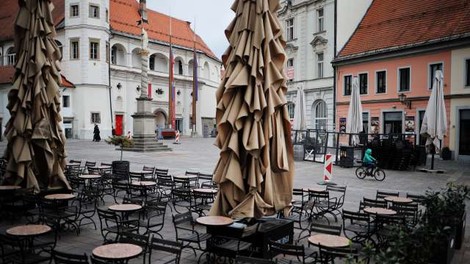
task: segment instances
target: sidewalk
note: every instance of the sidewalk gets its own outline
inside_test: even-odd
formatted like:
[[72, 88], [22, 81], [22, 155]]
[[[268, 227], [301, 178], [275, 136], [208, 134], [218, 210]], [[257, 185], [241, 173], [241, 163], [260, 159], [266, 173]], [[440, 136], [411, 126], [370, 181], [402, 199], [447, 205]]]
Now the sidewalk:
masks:
[[[344, 209], [357, 210], [359, 202], [363, 197], [374, 198], [378, 189], [398, 191], [402, 194], [409, 193], [423, 193], [429, 189], [437, 190], [445, 186], [447, 182], [454, 181], [460, 184], [470, 185], [470, 162], [444, 161], [436, 159], [435, 168], [447, 170], [442, 174], [434, 174], [415, 171], [386, 171], [387, 177], [382, 183], [370, 178], [360, 180], [355, 175], [355, 168], [342, 168], [338, 166], [333, 167], [333, 181], [338, 184], [347, 186]], [[179, 145], [173, 144], [173, 140], [163, 140], [174, 151], [168, 152], [153, 152], [145, 153], [124, 151], [122, 159], [130, 161], [132, 169], [141, 169], [143, 165], [155, 166], [159, 168], [168, 168], [170, 174], [182, 174], [186, 171], [199, 171], [205, 173], [212, 173], [218, 160], [219, 150], [213, 144], [215, 138], [196, 138], [182, 137]], [[87, 160], [101, 162], [108, 162], [119, 159], [121, 153], [113, 145], [109, 145], [104, 142], [97, 142], [78, 140], [68, 140], [66, 147], [69, 159]], [[79, 237], [69, 233], [59, 241], [60, 245], [65, 248], [85, 251], [89, 253], [93, 247], [102, 243], [100, 232], [86, 226]], [[296, 161], [295, 166], [295, 187], [314, 187], [322, 180], [323, 170], [323, 164], [303, 161]], [[455, 253], [452, 264], [470, 263], [470, 229], [468, 225], [470, 221], [470, 201], [467, 201], [467, 230], [463, 248]], [[171, 212], [168, 211], [165, 227], [166, 238], [174, 238], [174, 232], [171, 220]], [[189, 251], [184, 251], [182, 263], [194, 263], [194, 255]], [[4, 152], [7, 143], [4, 141], [0, 143], [0, 151]]]

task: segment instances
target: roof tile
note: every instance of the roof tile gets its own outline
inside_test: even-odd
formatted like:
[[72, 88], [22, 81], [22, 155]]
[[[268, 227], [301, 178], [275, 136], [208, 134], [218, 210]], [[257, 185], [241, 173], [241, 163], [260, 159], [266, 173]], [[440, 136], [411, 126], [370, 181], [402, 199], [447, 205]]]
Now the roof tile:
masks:
[[404, 0], [374, 0], [362, 20], [349, 40], [340, 52], [338, 58], [342, 58], [374, 51], [403, 47], [416, 44], [423, 44], [432, 41], [448, 38], [457, 37], [470, 33], [470, 0], [418, 0], [414, 1]]

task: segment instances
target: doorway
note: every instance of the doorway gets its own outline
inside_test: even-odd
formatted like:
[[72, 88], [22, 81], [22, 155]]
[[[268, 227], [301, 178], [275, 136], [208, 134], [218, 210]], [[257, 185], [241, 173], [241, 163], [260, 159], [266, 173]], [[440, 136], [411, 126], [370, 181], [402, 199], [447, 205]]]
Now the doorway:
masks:
[[123, 135], [123, 115], [120, 115], [116, 114], [115, 117], [115, 121], [116, 125], [115, 130], [117, 136], [119, 136]]
[[386, 134], [398, 134], [402, 133], [402, 112], [385, 112], [383, 113], [384, 117], [384, 128], [383, 133]]
[[460, 110], [459, 111], [459, 143], [459, 156], [462, 155], [470, 155], [470, 109], [462, 109]]

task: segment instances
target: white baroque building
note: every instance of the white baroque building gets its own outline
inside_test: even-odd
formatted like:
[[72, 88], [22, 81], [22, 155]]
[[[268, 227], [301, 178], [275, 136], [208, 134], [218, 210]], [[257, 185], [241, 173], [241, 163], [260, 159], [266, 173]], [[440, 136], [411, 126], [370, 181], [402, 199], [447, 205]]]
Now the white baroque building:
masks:
[[334, 0], [288, 0], [281, 3], [282, 7], [278, 14], [280, 22], [284, 25], [285, 37], [287, 42], [286, 51], [287, 59], [286, 72], [289, 79], [287, 96], [288, 104], [291, 120], [293, 119], [296, 98], [297, 88], [303, 87], [305, 94], [307, 122], [306, 122], [307, 128], [311, 129], [334, 130], [334, 121], [333, 117], [334, 109], [334, 99], [333, 91], [334, 81], [333, 76], [334, 72], [330, 62], [333, 60], [335, 54], [334, 47], [334, 17], [335, 11]]
[[[63, 58], [61, 62], [63, 80], [73, 83], [65, 86], [61, 91], [63, 123], [67, 138], [92, 139], [94, 123], [99, 125], [102, 139], [110, 135], [113, 127], [117, 134], [125, 134], [133, 129], [132, 115], [137, 111], [136, 98], [140, 96], [141, 68], [140, 50], [142, 46], [140, 26], [136, 22], [140, 20], [139, 3], [135, 0], [52, 0], [55, 6], [53, 13], [57, 31], [57, 42], [61, 47]], [[170, 34], [173, 48], [174, 64], [176, 119], [176, 128], [186, 135], [191, 134], [191, 111], [192, 103], [194, 46], [196, 47], [198, 83], [197, 120], [197, 131], [200, 136], [214, 127], [216, 102], [215, 93], [220, 81], [221, 62], [207, 46], [202, 39], [193, 32], [189, 22], [176, 19], [152, 10], [147, 10], [148, 22], [145, 26], [149, 37], [149, 87], [144, 87], [152, 98], [152, 111], [155, 116], [155, 124], [163, 128], [168, 122], [169, 82], [169, 58]], [[0, 62], [0, 121], [4, 127], [10, 116], [6, 107], [15, 56], [13, 46], [13, 26], [18, 8], [17, 0], [5, 0], [0, 3], [0, 23], [11, 30], [0, 30], [0, 50], [2, 58]]]

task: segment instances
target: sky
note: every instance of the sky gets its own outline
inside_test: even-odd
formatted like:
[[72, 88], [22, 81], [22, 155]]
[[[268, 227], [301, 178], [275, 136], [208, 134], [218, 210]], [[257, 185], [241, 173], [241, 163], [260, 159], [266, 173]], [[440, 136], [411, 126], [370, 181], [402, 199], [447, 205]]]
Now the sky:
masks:
[[204, 41], [219, 59], [221, 56], [228, 46], [228, 42], [226, 39], [224, 32], [226, 28], [233, 19], [235, 14], [230, 8], [234, 1], [232, 0], [147, 0], [147, 7], [151, 9], [185, 21], [190, 21], [192, 25], [196, 24], [196, 32]]

